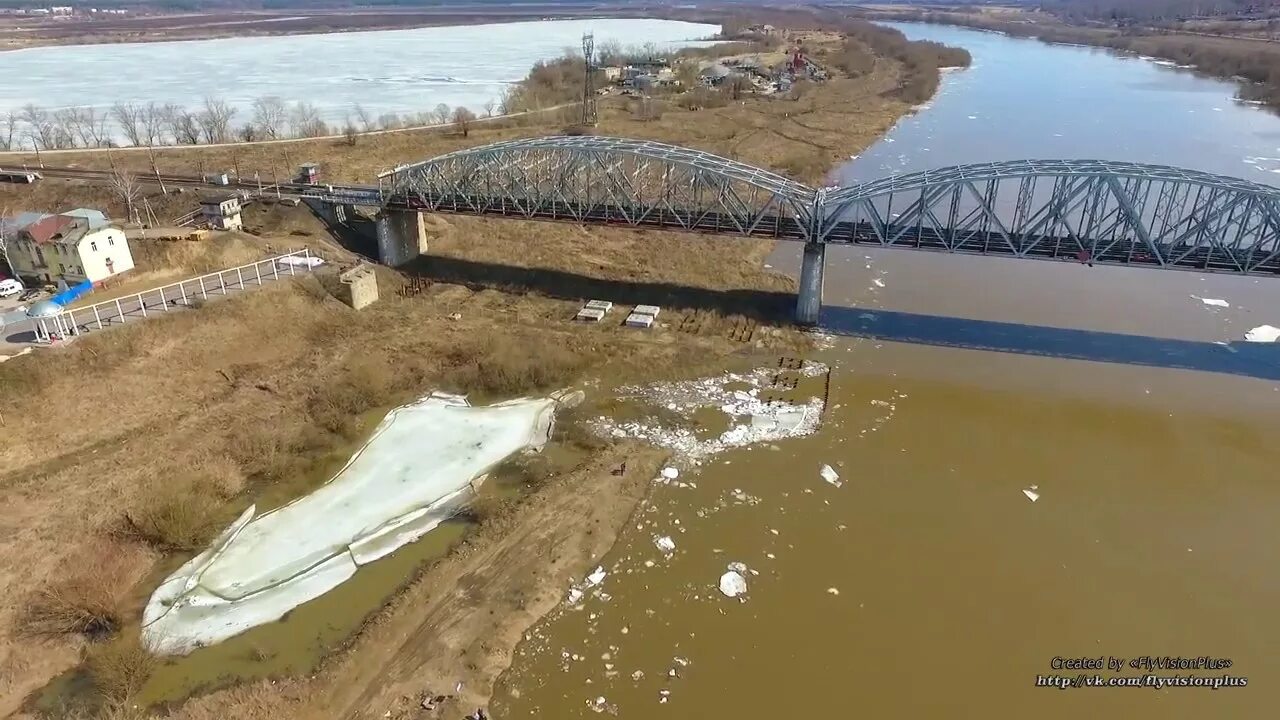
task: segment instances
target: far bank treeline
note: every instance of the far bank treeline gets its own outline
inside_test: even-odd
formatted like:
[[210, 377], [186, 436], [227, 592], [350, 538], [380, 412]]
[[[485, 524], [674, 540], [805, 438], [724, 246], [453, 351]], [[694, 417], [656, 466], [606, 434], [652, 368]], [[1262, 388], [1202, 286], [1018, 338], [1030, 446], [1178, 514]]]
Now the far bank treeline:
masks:
[[[683, 107], [716, 107], [738, 98], [744, 89], [732, 83], [714, 89], [699, 86], [699, 62], [720, 57], [797, 49], [809, 56], [809, 47], [787, 43], [780, 36], [754, 33], [750, 28], [772, 23], [780, 28], [803, 28], [839, 33], [845, 37], [839, 52], [826, 60], [847, 76], [855, 78], [870, 74], [881, 60], [897, 61], [902, 64], [901, 80], [893, 92], [896, 97], [911, 104], [920, 104], [931, 98], [938, 88], [941, 67], [967, 67], [972, 60], [968, 51], [933, 42], [908, 40], [900, 31], [865, 21], [837, 16], [804, 13], [799, 19], [791, 13], [770, 14], [754, 13], [749, 18], [723, 22], [720, 37], [727, 42], [707, 47], [682, 49], [668, 56], [681, 83], [676, 92], [667, 92], [664, 99]], [[536, 63], [525, 80], [508, 88], [499, 104], [508, 112], [532, 111], [581, 101], [583, 90], [583, 60], [581, 54], [569, 49], [561, 58]], [[615, 43], [604, 43], [596, 49], [596, 64], [603, 68], [660, 57], [664, 53], [652, 44], [627, 48]], [[603, 71], [599, 71], [595, 86], [604, 87]]]
[[1118, 21], [1113, 25], [1092, 22], [1086, 25], [1071, 24], [1065, 20], [1030, 22], [1024, 19], [1003, 19], [991, 14], [958, 11], [905, 9], [901, 11], [874, 12], [876, 18], [949, 24], [1005, 33], [1011, 36], [1034, 38], [1049, 42], [1089, 45], [1140, 54], [1172, 61], [1221, 78], [1242, 80], [1238, 95], [1242, 100], [1263, 102], [1280, 110], [1280, 44], [1259, 40], [1192, 34], [1159, 27]]

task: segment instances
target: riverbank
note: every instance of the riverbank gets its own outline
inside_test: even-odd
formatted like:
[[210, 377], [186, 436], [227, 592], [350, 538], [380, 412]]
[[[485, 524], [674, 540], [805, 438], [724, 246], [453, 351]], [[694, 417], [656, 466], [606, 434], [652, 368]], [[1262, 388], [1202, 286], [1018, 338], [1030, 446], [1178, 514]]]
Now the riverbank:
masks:
[[396, 9], [373, 8], [269, 10], [156, 13], [94, 17], [89, 16], [30, 18], [0, 16], [0, 51], [49, 46], [183, 41], [244, 37], [287, 36], [515, 22], [535, 20], [611, 17], [653, 17], [645, 9], [620, 4], [578, 5], [549, 2], [529, 5], [444, 5], [428, 8]]
[[[795, 282], [764, 267], [771, 242], [457, 217], [429, 219], [430, 254], [407, 271], [440, 279], [420, 295], [397, 296], [404, 275], [380, 270], [383, 301], [359, 314], [349, 311], [308, 280], [83, 339], [64, 349], [4, 364], [0, 376], [6, 397], [31, 398], [0, 451], [1, 483], [12, 495], [13, 531], [0, 540], [0, 587], [8, 600], [0, 608], [0, 714], [8, 713], [54, 675], [114, 645], [72, 634], [30, 633], [26, 623], [33, 595], [66, 587], [64, 568], [101, 565], [101, 549], [122, 542], [125, 565], [105, 590], [117, 622], [136, 614], [149, 568], [176, 546], [118, 536], [120, 520], [150, 508], [157, 478], [177, 478], [212, 526], [239, 504], [282, 485], [305, 492], [293, 477], [323, 477], [313, 458], [339, 455], [366, 426], [353, 418], [437, 387], [501, 396], [578, 383], [589, 390], [722, 371], [727, 362], [777, 362], [780, 355], [804, 355], [810, 340], [787, 323]], [[607, 549], [646, 491], [663, 454], [623, 442], [602, 447], [579, 432], [583, 446], [573, 460], [536, 471], [522, 503], [489, 508], [475, 534], [452, 555], [428, 568], [341, 648], [324, 648], [327, 660], [311, 675], [250, 683], [211, 692], [173, 708], [168, 717], [410, 717], [420, 712], [423, 693], [454, 694], [457, 711], [483, 704], [525, 630], [561, 601], [568, 578], [581, 578]], [[839, 76], [793, 99], [760, 99], [640, 116], [621, 98], [605, 104], [601, 131], [689, 144], [810, 179], [870, 144], [912, 106], [899, 95], [905, 73], [897, 59], [874, 57], [867, 72]], [[318, 142], [309, 147], [336, 178], [367, 179], [375, 168], [534, 131], [556, 132], [560, 125], [459, 134], [409, 133], [349, 147]], [[651, 332], [637, 333], [609, 323], [586, 327], [568, 322], [585, 296], [664, 305], [664, 321]], [[246, 218], [266, 245], [320, 232], [304, 208], [258, 207]], [[97, 188], [48, 182], [13, 192], [24, 206], [49, 202], [56, 186], [60, 203]], [[272, 155], [229, 155], [226, 149], [180, 149], [186, 166], [227, 162], [276, 164]], [[815, 30], [813, 55], [824, 61], [849, 47], [829, 31]], [[351, 257], [334, 250], [330, 261], [350, 263]], [[200, 548], [190, 537], [175, 547]]]
[[1014, 37], [1033, 38], [1052, 43], [1087, 45], [1156, 58], [1191, 68], [1211, 76], [1239, 82], [1239, 99], [1263, 103], [1280, 111], [1280, 45], [1271, 39], [1174, 31], [1168, 29], [1131, 25], [1123, 28], [1075, 25], [1066, 23], [1047, 13], [1004, 8], [988, 10], [915, 9], [897, 6], [879, 6], [862, 9], [859, 15], [868, 19], [943, 24], [1004, 33]]

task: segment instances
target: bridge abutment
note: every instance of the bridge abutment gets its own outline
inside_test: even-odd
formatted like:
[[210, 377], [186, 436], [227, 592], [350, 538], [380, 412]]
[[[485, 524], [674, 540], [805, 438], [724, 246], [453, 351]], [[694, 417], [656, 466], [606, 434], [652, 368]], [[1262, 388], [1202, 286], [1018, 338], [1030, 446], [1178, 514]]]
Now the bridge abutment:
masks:
[[378, 258], [380, 262], [393, 267], [403, 265], [428, 251], [428, 240], [422, 214], [416, 211], [392, 210], [383, 210], [376, 220], [376, 227]]
[[804, 246], [796, 310], [796, 321], [803, 325], [818, 325], [821, 310], [826, 243], [807, 242]]

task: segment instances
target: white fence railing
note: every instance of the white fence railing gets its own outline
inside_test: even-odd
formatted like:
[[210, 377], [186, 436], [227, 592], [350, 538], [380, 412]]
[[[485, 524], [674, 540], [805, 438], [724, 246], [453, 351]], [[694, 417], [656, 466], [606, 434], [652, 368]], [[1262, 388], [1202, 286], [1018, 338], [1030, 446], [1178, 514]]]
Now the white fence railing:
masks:
[[207, 301], [210, 296], [226, 295], [230, 292], [263, 285], [267, 281], [309, 272], [316, 261], [308, 247], [303, 249], [276, 256], [245, 265], [222, 270], [83, 307], [64, 310], [61, 314], [35, 319], [37, 341], [50, 342], [54, 339], [80, 335], [91, 330], [127, 322], [132, 318], [147, 318], [149, 313], [168, 312], [175, 308], [190, 307], [195, 301]]

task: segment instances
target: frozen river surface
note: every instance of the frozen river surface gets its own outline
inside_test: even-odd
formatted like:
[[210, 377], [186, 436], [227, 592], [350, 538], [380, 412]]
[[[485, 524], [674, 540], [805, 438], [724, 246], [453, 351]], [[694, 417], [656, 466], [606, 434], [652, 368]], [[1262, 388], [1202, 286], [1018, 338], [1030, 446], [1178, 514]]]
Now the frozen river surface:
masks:
[[714, 25], [651, 19], [560, 20], [382, 31], [133, 44], [112, 44], [40, 48], [0, 53], [0, 76], [23, 81], [0, 84], [0, 113], [31, 103], [46, 108], [89, 106], [105, 109], [117, 101], [171, 103], [193, 107], [207, 96], [226, 100], [239, 109], [235, 125], [248, 121], [253, 99], [275, 95], [289, 102], [306, 101], [316, 105], [327, 122], [342, 121], [357, 102], [375, 117], [387, 113], [418, 113], [442, 104], [481, 110], [487, 101], [496, 100], [504, 86], [524, 78], [535, 62], [559, 56], [568, 48], [580, 48], [583, 33], [593, 32], [597, 46], [615, 40], [627, 46], [652, 43], [659, 48], [683, 47], [714, 36], [720, 29]]

